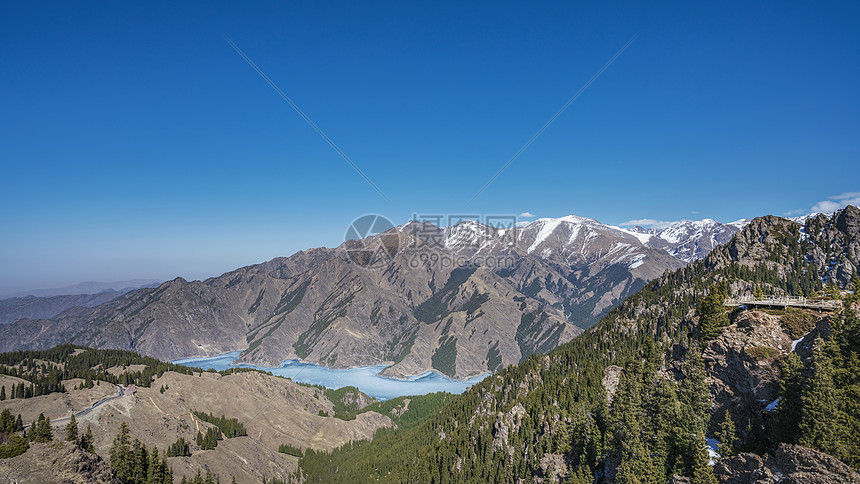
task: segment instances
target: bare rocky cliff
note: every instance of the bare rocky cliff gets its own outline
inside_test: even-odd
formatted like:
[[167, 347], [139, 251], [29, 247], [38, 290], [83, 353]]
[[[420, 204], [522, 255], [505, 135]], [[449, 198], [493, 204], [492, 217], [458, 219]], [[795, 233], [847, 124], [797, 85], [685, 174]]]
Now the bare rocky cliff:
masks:
[[759, 455], [750, 453], [744, 453], [734, 457], [723, 459], [716, 463], [714, 472], [719, 482], [726, 484], [743, 484], [750, 483], [773, 484], [853, 484], [860, 483], [860, 475], [850, 467], [833, 457], [818, 451], [800, 446], [781, 443], [772, 454]]
[[65, 442], [55, 442], [46, 444], [38, 443], [31, 443], [29, 450], [25, 453], [9, 459], [0, 459], [0, 484], [36, 484], [53, 483], [76, 484], [119, 484], [120, 480], [115, 477], [113, 470], [106, 461], [96, 454], [92, 454], [83, 450], [73, 443]]
[[719, 336], [708, 344], [703, 353], [711, 394], [715, 402], [714, 413], [719, 416], [728, 408], [736, 422], [747, 422], [753, 414], [761, 413], [765, 407], [777, 398], [780, 372], [777, 360], [792, 350], [792, 339], [781, 323], [780, 318], [760, 311], [751, 311], [740, 314], [734, 323], [723, 330]]

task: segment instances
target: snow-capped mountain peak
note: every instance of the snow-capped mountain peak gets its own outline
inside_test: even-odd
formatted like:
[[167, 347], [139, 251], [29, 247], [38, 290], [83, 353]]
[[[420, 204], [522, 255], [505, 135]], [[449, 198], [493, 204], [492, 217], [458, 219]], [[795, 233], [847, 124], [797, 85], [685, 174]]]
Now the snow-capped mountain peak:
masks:
[[646, 256], [647, 249], [655, 249], [683, 262], [690, 262], [703, 257], [718, 245], [726, 242], [749, 221], [745, 219], [726, 224], [710, 219], [677, 221], [663, 228], [645, 228], [638, 226], [626, 228], [605, 224], [594, 219], [575, 215], [568, 215], [557, 218], [541, 218], [522, 226], [510, 229], [495, 228], [473, 220], [466, 220], [450, 226], [441, 228], [418, 222], [411, 222], [401, 227], [401, 230], [421, 230], [425, 235], [421, 238], [430, 239], [442, 247], [462, 255], [486, 254], [501, 251], [511, 251], [537, 255], [542, 258], [560, 258], [570, 263], [591, 262], [608, 258], [618, 262], [631, 261], [638, 268]]

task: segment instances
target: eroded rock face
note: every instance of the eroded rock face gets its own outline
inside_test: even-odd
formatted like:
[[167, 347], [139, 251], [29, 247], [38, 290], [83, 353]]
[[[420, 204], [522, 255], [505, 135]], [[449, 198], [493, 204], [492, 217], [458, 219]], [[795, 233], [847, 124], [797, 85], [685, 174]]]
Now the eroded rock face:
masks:
[[768, 246], [779, 242], [783, 234], [798, 232], [800, 224], [786, 219], [770, 215], [753, 219], [742, 231], [737, 233], [727, 247], [732, 260], [744, 263], [748, 261], [754, 263], [765, 259], [769, 252]]
[[759, 311], [750, 311], [739, 315], [733, 324], [723, 330], [719, 336], [709, 343], [703, 354], [711, 393], [715, 401], [715, 415], [721, 415], [725, 409], [729, 409], [736, 422], [744, 422], [754, 413], [758, 413], [769, 403], [777, 398], [780, 371], [776, 359], [791, 351], [792, 339], [782, 326], [779, 318]]
[[860, 475], [838, 459], [818, 451], [800, 446], [780, 443], [774, 454], [766, 454], [764, 457], [749, 453], [744, 453], [734, 457], [722, 459], [715, 464], [714, 471], [720, 483], [730, 484], [759, 483], [802, 484], [860, 483]]
[[110, 466], [98, 455], [84, 451], [74, 444], [66, 442], [55, 442], [46, 444], [31, 443], [29, 450], [23, 454], [9, 459], [0, 460], [0, 484], [13, 483], [23, 484], [28, 483], [38, 484], [59, 482], [71, 484], [120, 484]]
[[857, 271], [857, 267], [860, 262], [860, 209], [853, 206], [848, 206], [837, 213], [831, 219], [823, 215], [819, 215], [807, 221], [806, 228], [807, 237], [816, 235], [818, 239], [829, 242], [831, 251], [827, 251], [827, 245], [819, 243], [814, 249], [811, 257], [816, 263], [821, 271], [826, 272], [827, 282], [833, 282], [843, 288], [850, 287], [851, 279]]
[[513, 449], [509, 447], [508, 436], [519, 431], [523, 419], [526, 414], [525, 408], [518, 402], [511, 410], [504, 414], [500, 412], [495, 424], [495, 436], [493, 442], [493, 450], [507, 448], [509, 453], [513, 453]]
[[547, 482], [560, 482], [563, 477], [567, 475], [568, 471], [564, 455], [562, 454], [553, 454], [547, 453], [541, 458], [540, 463], [541, 470]]
[[343, 403], [348, 407], [354, 407], [360, 410], [364, 408], [374, 402], [365, 394], [361, 392], [346, 392], [343, 397]]
[[623, 369], [621, 367], [614, 365], [609, 365], [604, 371], [604, 377], [602, 381], [602, 384], [607, 396], [608, 403], [611, 405], [618, 386]]

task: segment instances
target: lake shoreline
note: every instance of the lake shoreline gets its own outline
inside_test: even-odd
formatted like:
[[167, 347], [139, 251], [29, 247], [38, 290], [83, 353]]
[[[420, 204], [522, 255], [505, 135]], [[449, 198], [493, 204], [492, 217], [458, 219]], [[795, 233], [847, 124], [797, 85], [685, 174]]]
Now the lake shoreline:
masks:
[[248, 368], [268, 372], [278, 376], [286, 377], [297, 383], [323, 386], [330, 389], [336, 389], [348, 386], [354, 386], [367, 395], [380, 400], [386, 400], [400, 396], [419, 395], [441, 391], [458, 394], [492, 374], [490, 373], [480, 374], [465, 380], [453, 379], [435, 370], [429, 370], [403, 379], [380, 375], [382, 371], [391, 365], [387, 364], [360, 366], [343, 369], [335, 369], [296, 359], [285, 360], [277, 367], [258, 366], [248, 363], [235, 363], [242, 351], [235, 351], [213, 356], [175, 359], [171, 363], [211, 370], [221, 371], [233, 368]]
[[[296, 358], [284, 360], [280, 362], [278, 367], [268, 367], [245, 362], [236, 363], [238, 357], [231, 365], [238, 368], [252, 368], [256, 369], [275, 368], [280, 368], [288, 362], [296, 362], [297, 364], [312, 365], [334, 371], [353, 370], [374, 367], [382, 365], [383, 369], [376, 375], [380, 378], [384, 378], [397, 381], [412, 381], [432, 373], [453, 381], [464, 382], [480, 377], [490, 376], [492, 372], [477, 373], [460, 378], [454, 378], [444, 374], [435, 369], [428, 369], [421, 373], [412, 375], [407, 375], [402, 378], [390, 376], [382, 375], [381, 372], [395, 364], [393, 361], [381, 362], [375, 365], [355, 365], [343, 367], [328, 367], [311, 362]], [[224, 357], [233, 353], [239, 353], [240, 357], [243, 350], [232, 351], [212, 356], [185, 357], [170, 361], [170, 363], [191, 366], [182, 362], [196, 360], [215, 359]]]

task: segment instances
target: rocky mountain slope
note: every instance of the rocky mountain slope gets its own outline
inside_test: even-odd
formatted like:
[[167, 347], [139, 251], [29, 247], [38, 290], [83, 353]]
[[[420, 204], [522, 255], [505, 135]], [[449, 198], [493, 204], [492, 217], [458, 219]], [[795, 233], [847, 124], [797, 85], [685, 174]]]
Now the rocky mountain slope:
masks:
[[[272, 366], [293, 357], [337, 368], [391, 362], [386, 375], [411, 376], [432, 368], [454, 377], [467, 377], [516, 363], [533, 353], [547, 351], [575, 337], [624, 298], [642, 288], [646, 282], [705, 253], [720, 236], [735, 227], [710, 223], [685, 223], [652, 235], [605, 225], [591, 219], [571, 216], [558, 219], [540, 219], [520, 229], [497, 229], [471, 221], [443, 228], [415, 221], [395, 229], [396, 239], [384, 235], [348, 242], [335, 249], [319, 248], [243, 268], [203, 281], [171, 280], [156, 288], [137, 290], [94, 308], [73, 307], [50, 319], [23, 320], [0, 328], [0, 350], [50, 347], [67, 341], [99, 348], [130, 349], [166, 360], [243, 350], [240, 361]], [[385, 263], [367, 267], [372, 257], [382, 257]]]
[[53, 483], [76, 484], [120, 484], [119, 480], [115, 478], [113, 471], [104, 459], [97, 455], [86, 452], [73, 443], [61, 442], [57, 443], [32, 443], [29, 450], [23, 454], [12, 458], [0, 460], [0, 484], [34, 484]]
[[[109, 465], [111, 445], [122, 424], [128, 425], [132, 439], [140, 439], [149, 449], [156, 445], [161, 453], [180, 438], [190, 443], [190, 456], [168, 458], [177, 482], [183, 476], [193, 477], [199, 470], [220, 475], [224, 483], [233, 475], [239, 483], [256, 483], [274, 477], [282, 478], [296, 469], [297, 457], [277, 452], [282, 443], [301, 449], [330, 450], [347, 442], [368, 439], [379, 429], [393, 425], [389, 417], [371, 410], [346, 418], [335, 416], [342, 407], [357, 411], [374, 401], [352, 388], [336, 392], [294, 383], [290, 380], [253, 371], [246, 371], [223, 375], [212, 372], [186, 374], [167, 370], [152, 381], [149, 387], [137, 386], [133, 393], [127, 384], [125, 394], [93, 408], [93, 404], [117, 393], [117, 386], [104, 380], [88, 389], [81, 378], [65, 379], [66, 392], [57, 392], [30, 398], [14, 398], [0, 401], [0, 410], [7, 410], [29, 423], [42, 414], [52, 420], [55, 440], [62, 440], [70, 413], [94, 408], [85, 414], [78, 414], [77, 423], [82, 433], [90, 426], [94, 439], [95, 455], [82, 451], [69, 443], [32, 444], [27, 452], [11, 459], [0, 459], [0, 482], [111, 482]], [[238, 419], [247, 429], [247, 435], [222, 439], [214, 449], [204, 451], [195, 442], [198, 430], [204, 433], [214, 426], [193, 415], [192, 411]], [[108, 373], [118, 375], [142, 371], [145, 365], [114, 366]], [[0, 375], [0, 382], [8, 391], [18, 378]], [[74, 355], [85, 355], [87, 350], [77, 350]]]
[[[856, 480], [856, 474], [832, 456], [851, 466], [860, 462], [855, 436], [860, 427], [857, 401], [860, 325], [855, 309], [828, 315], [731, 311], [723, 307], [722, 286], [732, 297], [762, 291], [767, 294], [810, 295], [831, 281], [843, 289], [857, 289], [852, 280], [857, 273], [860, 209], [849, 207], [830, 216], [812, 217], [803, 224], [776, 217], [759, 217], [705, 258], [657, 278], [612, 310], [592, 329], [544, 356], [533, 356], [480, 382], [414, 430], [377, 436], [370, 444], [305, 459], [300, 463], [310, 482], [420, 482], [446, 476], [453, 482], [553, 482], [565, 479], [575, 483], [609, 482], [742, 482], [751, 476], [786, 475], [798, 482], [833, 482], [841, 476]], [[723, 467], [710, 467], [705, 437], [722, 439]], [[707, 337], [706, 324], [719, 324], [715, 337]]]
[[767, 454], [763, 457], [753, 453], [746, 453], [719, 461], [715, 467], [715, 472], [721, 483], [731, 483], [754, 482], [764, 484], [785, 484], [838, 483], [855, 484], [860, 483], [860, 475], [849, 466], [827, 454], [796, 445], [780, 443], [773, 454]]
[[69, 295], [62, 295], [46, 297], [30, 296], [16, 297], [0, 300], [0, 324], [7, 324], [19, 319], [46, 319], [54, 317], [68, 309], [74, 307], [92, 308], [112, 300], [121, 295], [134, 289], [123, 291], [115, 291], [111, 290], [93, 294]]

